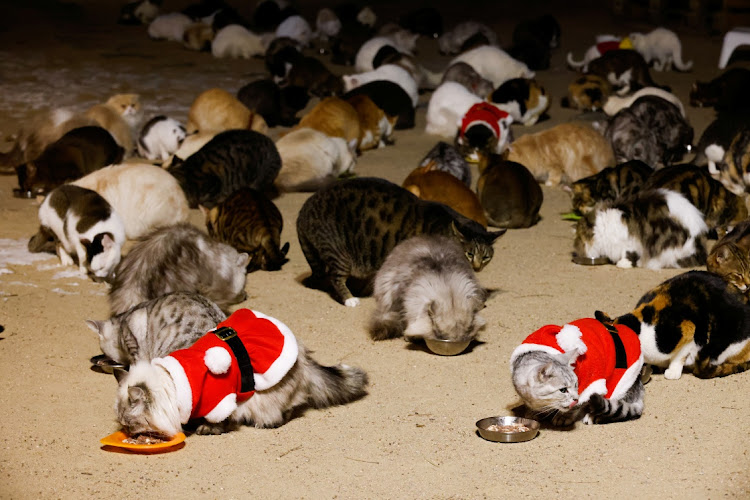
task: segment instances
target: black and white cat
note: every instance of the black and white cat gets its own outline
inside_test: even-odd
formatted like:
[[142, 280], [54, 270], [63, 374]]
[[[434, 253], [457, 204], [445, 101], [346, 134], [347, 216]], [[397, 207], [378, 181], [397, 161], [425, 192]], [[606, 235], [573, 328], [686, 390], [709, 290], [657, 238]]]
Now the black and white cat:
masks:
[[152, 117], [143, 127], [137, 144], [138, 152], [141, 156], [150, 160], [161, 160], [162, 162], [168, 160], [179, 148], [186, 136], [186, 129], [180, 122], [172, 118], [167, 117], [163, 115]]

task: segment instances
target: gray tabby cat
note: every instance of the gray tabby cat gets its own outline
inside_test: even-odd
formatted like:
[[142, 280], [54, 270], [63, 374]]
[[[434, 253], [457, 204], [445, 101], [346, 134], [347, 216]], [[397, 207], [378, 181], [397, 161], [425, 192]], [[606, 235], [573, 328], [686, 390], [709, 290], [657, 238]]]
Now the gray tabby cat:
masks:
[[444, 171], [453, 175], [464, 183], [467, 187], [471, 188], [472, 180], [470, 167], [464, 158], [454, 146], [442, 141], [436, 144], [425, 156], [419, 163], [419, 167], [423, 167], [432, 164], [434, 170]]
[[231, 246], [214, 241], [198, 229], [186, 222], [172, 226], [158, 229], [135, 245], [120, 263], [116, 271], [109, 297], [112, 314], [121, 314], [136, 305], [172, 292], [181, 291], [199, 293], [214, 302], [225, 311], [228, 306], [245, 300], [246, 267], [250, 257], [245, 253], [239, 253]]
[[370, 334], [373, 339], [380, 340], [404, 336], [408, 339], [426, 338], [457, 341], [463, 341], [475, 338], [479, 330], [486, 322], [478, 313], [484, 306], [486, 291], [480, 285], [459, 244], [444, 236], [421, 235], [413, 237], [399, 244], [393, 249], [376, 275], [374, 282], [374, 296], [377, 302], [370, 324]]
[[201, 295], [195, 293], [175, 292], [142, 303], [125, 312], [103, 321], [86, 320], [87, 325], [99, 335], [101, 351], [109, 358], [121, 364], [129, 365], [141, 360], [150, 360], [189, 346], [227, 317], [218, 306]]

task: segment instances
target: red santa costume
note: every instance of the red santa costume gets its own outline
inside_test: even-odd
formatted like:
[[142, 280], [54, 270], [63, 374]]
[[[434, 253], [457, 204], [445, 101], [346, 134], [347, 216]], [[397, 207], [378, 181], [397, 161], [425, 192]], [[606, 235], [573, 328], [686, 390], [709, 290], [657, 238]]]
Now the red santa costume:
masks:
[[639, 338], [634, 331], [623, 325], [606, 325], [595, 318], [583, 318], [562, 326], [552, 325], [544, 326], [526, 338], [523, 343], [514, 350], [511, 357], [511, 366], [516, 358], [521, 354], [532, 351], [541, 351], [554, 355], [576, 351], [576, 357], [573, 363], [573, 368], [579, 382], [579, 404], [588, 401], [593, 394], [599, 394], [608, 399], [620, 399], [629, 389], [640, 375], [643, 362]]
[[480, 102], [473, 105], [462, 118], [459, 131], [460, 138], [464, 140], [466, 131], [474, 125], [481, 124], [489, 128], [498, 141], [497, 153], [501, 152], [508, 139], [508, 132], [512, 118], [507, 112], [488, 102]]
[[165, 357], [154, 359], [151, 364], [161, 366], [169, 372], [175, 384], [181, 423], [186, 424], [189, 419], [204, 417], [210, 422], [221, 422], [235, 410], [238, 404], [252, 397], [255, 391], [269, 389], [281, 380], [297, 361], [298, 347], [295, 337], [286, 325], [276, 319], [248, 309], [239, 309], [189, 348], [176, 351]]

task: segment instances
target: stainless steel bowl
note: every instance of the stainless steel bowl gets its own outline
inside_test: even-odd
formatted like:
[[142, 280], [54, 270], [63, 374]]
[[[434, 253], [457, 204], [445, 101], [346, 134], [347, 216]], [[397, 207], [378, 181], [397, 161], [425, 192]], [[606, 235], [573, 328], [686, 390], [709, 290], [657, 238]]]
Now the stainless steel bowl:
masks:
[[90, 360], [94, 369], [105, 373], [112, 374], [115, 369], [119, 368], [127, 371], [128, 366], [108, 358], [106, 355], [103, 354], [92, 357]]
[[[476, 422], [477, 429], [481, 437], [487, 440], [495, 442], [521, 442], [530, 440], [537, 436], [540, 428], [539, 422], [535, 420], [525, 418], [509, 416], [498, 416], [485, 418]], [[490, 426], [494, 425], [503, 426], [511, 425], [513, 424], [521, 424], [528, 428], [528, 431], [514, 432], [504, 432], [497, 430], [489, 430]]]
[[439, 339], [433, 339], [425, 338], [425, 343], [430, 351], [436, 354], [444, 356], [453, 356], [462, 353], [468, 346], [471, 342], [471, 339], [463, 341], [455, 341]]
[[589, 266], [606, 265], [612, 263], [608, 257], [596, 257], [574, 256], [572, 260], [575, 264]]

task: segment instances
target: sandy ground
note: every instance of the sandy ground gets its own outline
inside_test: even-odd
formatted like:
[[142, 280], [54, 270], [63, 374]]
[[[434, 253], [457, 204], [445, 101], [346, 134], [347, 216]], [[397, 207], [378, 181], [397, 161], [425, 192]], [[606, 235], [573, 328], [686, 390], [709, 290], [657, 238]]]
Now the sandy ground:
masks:
[[[291, 242], [290, 261], [279, 273], [256, 272], [247, 277], [248, 301], [240, 304], [283, 319], [323, 364], [345, 363], [363, 367], [370, 375], [369, 396], [347, 406], [309, 412], [274, 430], [243, 429], [223, 436], [189, 436], [183, 450], [150, 457], [102, 451], [98, 440], [118, 429], [112, 409], [116, 385], [113, 377], [90, 371], [88, 359], [99, 352], [98, 341], [82, 320], [107, 318], [106, 286], [73, 276], [52, 259], [25, 265], [4, 263], [0, 274], [0, 376], [0, 498], [146, 497], [259, 498], [553, 498], [565, 497], [746, 498], [750, 495], [748, 428], [750, 373], [714, 380], [700, 380], [688, 374], [673, 382], [657, 374], [647, 386], [645, 415], [638, 421], [604, 426], [578, 426], [572, 431], [543, 430], [535, 440], [521, 444], [490, 443], [477, 436], [474, 422], [488, 416], [509, 414], [518, 401], [509, 377], [508, 359], [513, 348], [527, 335], [544, 324], [559, 324], [603, 310], [616, 315], [630, 310], [645, 291], [681, 271], [622, 270], [611, 266], [588, 268], [571, 264], [572, 226], [558, 216], [569, 209], [569, 198], [562, 190], [544, 188], [543, 221], [531, 229], [510, 231], [496, 243], [495, 258], [478, 277], [485, 286], [501, 290], [484, 309], [487, 327], [471, 350], [458, 357], [439, 357], [400, 341], [372, 342], [364, 329], [375, 302], [367, 297], [357, 309], [340, 306], [323, 293], [305, 288], [298, 281], [309, 272], [294, 231], [296, 215], [308, 194], [286, 194], [276, 201], [286, 221], [282, 240]], [[103, 2], [78, 2], [80, 10], [52, 9], [42, 2], [13, 2], [0, 23], [0, 133], [12, 133], [33, 110], [68, 104], [82, 109], [119, 91], [139, 91], [148, 117], [160, 111], [184, 121], [189, 104], [199, 91], [217, 85], [233, 92], [264, 68], [259, 61], [223, 61], [170, 44], [148, 41], [144, 28], [114, 25], [117, 7]], [[552, 120], [516, 134], [541, 129], [571, 118], [575, 113], [559, 108], [559, 99], [574, 75], [564, 68], [564, 54], [572, 49], [579, 58], [596, 33], [646, 30], [650, 26], [613, 20], [605, 11], [569, 7], [567, 2], [554, 8], [563, 29], [562, 47], [554, 53], [552, 69], [537, 76], [553, 97]], [[360, 175], [380, 176], [399, 183], [437, 139], [424, 134], [424, 107], [414, 130], [397, 132], [395, 146], [364, 154], [355, 169]], [[687, 58], [696, 60], [692, 74], [655, 74], [656, 80], [670, 85], [685, 104], [693, 80], [715, 77], [721, 38], [681, 33]], [[24, 243], [36, 228], [37, 202], [12, 198], [15, 177], [1, 177], [0, 182], [0, 237]], [[448, 25], [473, 15], [493, 22], [503, 42], [509, 42], [512, 25], [522, 16], [541, 13], [546, 4], [535, 2], [533, 12], [448, 6]], [[432, 40], [424, 40], [419, 51], [435, 69], [444, 64]], [[711, 118], [710, 110], [687, 109], [698, 136]], [[202, 228], [201, 215], [195, 210], [191, 220]]]

